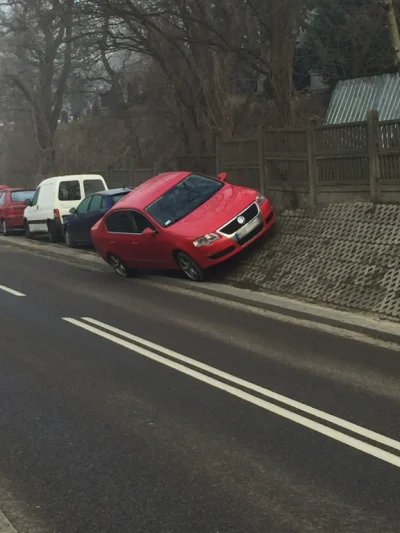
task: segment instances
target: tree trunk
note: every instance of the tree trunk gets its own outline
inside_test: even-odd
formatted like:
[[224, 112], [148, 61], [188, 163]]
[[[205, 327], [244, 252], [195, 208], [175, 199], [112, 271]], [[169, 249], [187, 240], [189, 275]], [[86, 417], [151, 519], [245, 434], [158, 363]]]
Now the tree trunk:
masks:
[[390, 35], [393, 50], [394, 54], [394, 62], [397, 67], [400, 67], [400, 39], [395, 10], [393, 4], [393, 0], [383, 0], [383, 1], [387, 15], [388, 24], [388, 28]]

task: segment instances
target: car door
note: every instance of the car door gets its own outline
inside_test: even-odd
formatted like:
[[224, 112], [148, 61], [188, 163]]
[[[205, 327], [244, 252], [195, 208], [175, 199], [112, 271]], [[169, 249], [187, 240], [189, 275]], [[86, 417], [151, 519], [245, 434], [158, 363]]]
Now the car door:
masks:
[[136, 234], [136, 228], [132, 212], [131, 210], [117, 210], [108, 215], [105, 221], [105, 225], [107, 230], [106, 245], [106, 252], [107, 254], [111, 253], [117, 256], [130, 268], [140, 268], [141, 264], [140, 259], [140, 254], [132, 252], [137, 243]]
[[[149, 269], [170, 268], [175, 266], [171, 246], [165, 239], [165, 231], [160, 228], [156, 228], [154, 224], [141, 212], [134, 210], [132, 212], [136, 229], [136, 233], [132, 250], [135, 255], [135, 250], [140, 251], [140, 260], [143, 268]], [[145, 231], [150, 229], [152, 233]]]
[[105, 196], [98, 194], [93, 194], [87, 212], [82, 214], [82, 221], [81, 228], [82, 242], [88, 244], [92, 244], [91, 233], [91, 229], [94, 224], [106, 213], [107, 209], [105, 206]]
[[70, 235], [73, 241], [77, 243], [85, 243], [85, 225], [86, 221], [85, 216], [87, 215], [88, 211], [92, 198], [92, 196], [88, 196], [79, 204], [75, 210], [75, 212], [68, 216], [68, 220], [67, 225]]

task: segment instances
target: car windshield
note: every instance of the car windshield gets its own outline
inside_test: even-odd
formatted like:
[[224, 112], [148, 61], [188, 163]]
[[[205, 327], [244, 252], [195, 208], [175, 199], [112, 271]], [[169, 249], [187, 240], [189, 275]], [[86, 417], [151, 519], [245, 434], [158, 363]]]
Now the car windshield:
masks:
[[111, 198], [113, 205], [115, 204], [130, 192], [131, 191], [127, 191], [127, 192], [120, 193], [112, 195]]
[[216, 179], [196, 174], [192, 174], [173, 187], [146, 208], [146, 210], [158, 223], [164, 227], [168, 227], [187, 216], [201, 205], [207, 201], [223, 187], [224, 183]]
[[11, 202], [24, 202], [27, 200], [31, 200], [36, 192], [33, 190], [23, 190], [21, 191], [15, 191], [11, 192]]

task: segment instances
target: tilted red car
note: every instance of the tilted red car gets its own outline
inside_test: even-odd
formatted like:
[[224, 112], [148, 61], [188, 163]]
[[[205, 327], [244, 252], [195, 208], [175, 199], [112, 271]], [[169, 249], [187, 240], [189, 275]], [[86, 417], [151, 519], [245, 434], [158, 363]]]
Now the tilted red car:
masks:
[[12, 230], [24, 230], [24, 211], [26, 207], [25, 202], [26, 200], [30, 200], [34, 197], [35, 190], [31, 190], [18, 188], [7, 188], [0, 190], [0, 218], [1, 228], [4, 235], [8, 235]]
[[263, 235], [275, 223], [275, 213], [269, 200], [255, 190], [226, 183], [226, 174], [221, 174], [217, 179], [190, 172], [168, 172], [152, 178], [135, 189], [113, 207], [91, 230], [94, 246], [103, 259], [111, 265], [119, 275], [126, 277], [134, 269], [181, 269], [192, 281], [203, 281], [205, 270], [235, 255]]

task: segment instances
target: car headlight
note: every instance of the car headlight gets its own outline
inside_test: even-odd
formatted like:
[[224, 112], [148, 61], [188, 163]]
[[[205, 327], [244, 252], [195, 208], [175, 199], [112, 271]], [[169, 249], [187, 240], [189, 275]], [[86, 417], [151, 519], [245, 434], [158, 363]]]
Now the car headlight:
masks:
[[263, 204], [266, 200], [266, 198], [263, 194], [259, 193], [258, 194], [256, 198], [256, 201], [258, 204], [259, 205]]
[[197, 247], [207, 246], [216, 240], [220, 238], [218, 234], [214, 233], [209, 233], [193, 241], [194, 246]]

